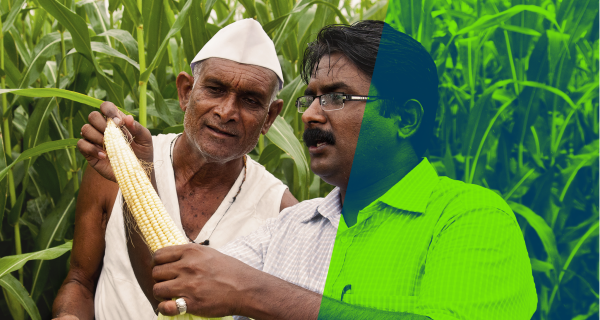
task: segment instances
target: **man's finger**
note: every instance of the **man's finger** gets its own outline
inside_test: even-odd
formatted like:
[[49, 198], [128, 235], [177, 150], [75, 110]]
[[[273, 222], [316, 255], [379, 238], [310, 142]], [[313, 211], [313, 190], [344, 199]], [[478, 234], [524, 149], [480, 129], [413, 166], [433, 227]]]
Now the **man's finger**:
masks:
[[106, 128], [106, 120], [103, 115], [100, 112], [94, 111], [89, 114], [88, 119], [89, 124], [94, 127], [97, 131], [102, 132], [104, 132]]
[[184, 250], [183, 246], [184, 247], [188, 245], [180, 245], [176, 246], [171, 246], [160, 249], [155, 252], [153, 258], [153, 262], [155, 266], [174, 262], [180, 260], [182, 256]]
[[106, 159], [106, 154], [104, 150], [98, 146], [84, 139], [80, 139], [77, 144], [77, 148], [78, 148], [80, 152], [89, 163], [90, 161], [90, 165], [94, 166], [97, 161]]
[[101, 104], [100, 107], [102, 114], [108, 118], [113, 119], [113, 120], [117, 126], [121, 125], [123, 122], [124, 114], [118, 110], [117, 106], [112, 103], [113, 102], [106, 101]]
[[93, 126], [89, 124], [85, 124], [81, 129], [81, 133], [82, 137], [88, 141], [101, 147], [104, 145], [104, 135], [100, 132]]
[[149, 130], [141, 125], [140, 123], [134, 120], [132, 116], [124, 116], [124, 123], [126, 127], [130, 133], [134, 138], [136, 143], [144, 145], [152, 144], [152, 136]]
[[156, 299], [160, 301], [169, 300], [175, 297], [180, 297], [185, 295], [185, 283], [182, 283], [183, 279], [176, 279], [154, 284], [153, 289], [153, 294]]
[[179, 312], [176, 304], [175, 301], [171, 300], [167, 300], [162, 302], [158, 305], [158, 309], [161, 314], [167, 316], [174, 316], [179, 315]]
[[177, 278], [178, 274], [175, 270], [177, 270], [176, 264], [180, 262], [176, 260], [176, 262], [168, 264], [158, 265], [152, 268], [152, 277], [156, 282], [160, 282], [170, 280]]

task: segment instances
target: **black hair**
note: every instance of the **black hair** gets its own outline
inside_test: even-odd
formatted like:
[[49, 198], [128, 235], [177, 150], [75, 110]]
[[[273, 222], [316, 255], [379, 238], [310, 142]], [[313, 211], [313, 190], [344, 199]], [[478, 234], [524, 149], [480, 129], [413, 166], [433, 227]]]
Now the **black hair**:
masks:
[[422, 121], [418, 130], [410, 139], [413, 148], [419, 157], [423, 156], [430, 144], [432, 138], [439, 98], [438, 87], [439, 82], [436, 65], [427, 50], [416, 40], [381, 21], [365, 20], [349, 25], [329, 25], [322, 28], [319, 32], [315, 41], [311, 42], [305, 50], [302, 62], [301, 75], [304, 82], [308, 84], [311, 76], [323, 56], [335, 53], [340, 53], [347, 57], [363, 74], [371, 78], [372, 83], [377, 89], [379, 96], [389, 99], [383, 110], [383, 115], [387, 116], [402, 107], [406, 101], [413, 99], [418, 100], [423, 107], [424, 113]]

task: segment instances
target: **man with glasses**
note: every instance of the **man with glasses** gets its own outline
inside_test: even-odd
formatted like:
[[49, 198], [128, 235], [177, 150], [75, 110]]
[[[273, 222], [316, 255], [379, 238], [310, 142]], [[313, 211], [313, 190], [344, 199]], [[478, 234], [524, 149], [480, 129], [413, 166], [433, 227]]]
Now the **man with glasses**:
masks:
[[[536, 296], [530, 264], [522, 234], [512, 211], [498, 195], [487, 189], [438, 176], [426, 158], [422, 158], [432, 134], [438, 101], [436, 65], [424, 48], [410, 37], [376, 21], [362, 21], [349, 26], [330, 26], [323, 28], [305, 52], [303, 63], [304, 80], [308, 83], [305, 96], [295, 101], [305, 126], [304, 140], [310, 151], [312, 172], [336, 187], [327, 197], [305, 201], [287, 209], [253, 233], [234, 241], [218, 251], [197, 245], [176, 246], [158, 250], [154, 257], [154, 295], [161, 300], [159, 311], [167, 316], [185, 312], [209, 317], [235, 315], [259, 319], [530, 319], [536, 309]], [[183, 306], [170, 300], [176, 296], [187, 303]]]

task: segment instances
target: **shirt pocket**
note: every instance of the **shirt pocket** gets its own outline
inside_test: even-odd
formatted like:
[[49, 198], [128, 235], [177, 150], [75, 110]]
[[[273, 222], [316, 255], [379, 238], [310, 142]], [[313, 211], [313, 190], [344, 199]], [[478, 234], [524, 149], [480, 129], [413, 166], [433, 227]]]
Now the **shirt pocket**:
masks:
[[343, 296], [343, 302], [354, 305], [364, 307], [393, 312], [403, 312], [414, 313], [417, 301], [417, 296], [386, 295], [372, 294], [364, 294], [348, 292]]

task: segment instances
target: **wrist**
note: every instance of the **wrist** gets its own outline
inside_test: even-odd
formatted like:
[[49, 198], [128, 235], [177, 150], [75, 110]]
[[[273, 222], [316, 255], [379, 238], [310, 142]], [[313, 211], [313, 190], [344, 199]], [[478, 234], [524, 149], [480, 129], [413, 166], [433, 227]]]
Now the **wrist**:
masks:
[[240, 291], [241, 295], [236, 315], [246, 316], [255, 319], [280, 319], [284, 318], [297, 319], [317, 319], [322, 296], [319, 294], [308, 290], [261, 271], [257, 271], [256, 277], [248, 277], [253, 280]]
[[241, 315], [255, 319], [263, 319], [268, 313], [267, 307], [265, 303], [269, 298], [268, 294], [271, 283], [269, 280], [264, 278], [265, 273], [261, 271], [255, 270], [255, 274], [245, 279], [247, 281], [238, 281], [239, 287], [237, 291], [237, 295], [233, 312], [233, 315]]

